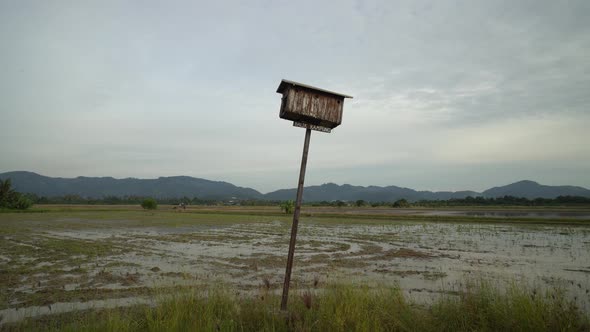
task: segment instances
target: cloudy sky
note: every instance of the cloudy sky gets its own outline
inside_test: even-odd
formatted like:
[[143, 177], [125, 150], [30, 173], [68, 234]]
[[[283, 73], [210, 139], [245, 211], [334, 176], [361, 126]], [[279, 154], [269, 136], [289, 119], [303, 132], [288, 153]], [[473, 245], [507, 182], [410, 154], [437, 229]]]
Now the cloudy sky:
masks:
[[226, 181], [265, 192], [296, 185], [305, 131], [278, 117], [281, 96], [275, 92], [282, 77], [355, 96], [345, 103], [343, 123], [330, 134], [314, 132], [312, 136], [306, 184], [347, 183], [358, 185], [395, 185], [434, 190], [482, 189], [528, 178], [546, 184], [590, 185], [590, 1], [277, 1], [209, 2], [189, 1], [6, 1], [0, 1], [0, 171], [27, 170], [51, 176], [102, 176], [151, 178], [160, 176], [185, 175]]

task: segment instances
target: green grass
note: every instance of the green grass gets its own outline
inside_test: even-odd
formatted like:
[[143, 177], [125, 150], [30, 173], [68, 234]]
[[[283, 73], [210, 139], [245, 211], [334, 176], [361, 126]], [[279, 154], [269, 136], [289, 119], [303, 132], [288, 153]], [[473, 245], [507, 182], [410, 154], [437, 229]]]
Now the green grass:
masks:
[[27, 330], [54, 331], [587, 331], [590, 327], [589, 318], [571, 302], [558, 289], [542, 293], [517, 285], [501, 290], [483, 282], [473, 282], [459, 295], [443, 295], [430, 306], [417, 305], [410, 300], [397, 288], [372, 288], [356, 285], [332, 285], [322, 291], [312, 290], [292, 291], [288, 313], [282, 312], [278, 309], [279, 297], [263, 290], [256, 294], [241, 295], [222, 286], [204, 293], [195, 291], [166, 298], [153, 307], [144, 306], [56, 315], [5, 326], [6, 330], [21, 331]]
[[0, 213], [0, 236], [6, 235], [11, 236], [15, 234], [21, 235], [29, 233], [37, 233], [41, 231], [69, 231], [106, 228], [159, 227], [172, 227], [195, 226], [211, 227], [243, 223], [265, 222], [277, 220], [286, 221], [291, 219], [284, 216], [269, 216], [233, 214], [183, 213], [168, 211], [159, 211], [153, 212], [126, 210], [100, 211], [85, 210], [74, 210], [70, 211], [48, 211], [41, 213]]
[[[97, 206], [93, 207], [86, 206], [78, 207], [56, 207], [41, 209], [32, 209], [26, 212], [6, 212], [0, 213], [0, 226], [11, 226], [11, 222], [27, 221], [30, 227], [34, 225], [53, 229], [58, 228], [65, 229], [86, 228], [90, 225], [94, 227], [111, 227], [116, 226], [116, 222], [125, 222], [125, 226], [180, 226], [196, 224], [213, 226], [241, 222], [251, 222], [278, 220], [289, 222], [293, 217], [270, 209], [254, 211], [218, 207], [213, 210], [204, 210], [198, 209], [179, 212], [171, 209], [151, 211], [143, 211], [128, 207]], [[303, 209], [300, 217], [307, 222], [320, 222], [324, 224], [343, 224], [348, 222], [356, 224], [376, 224], [413, 222], [436, 223], [449, 223], [528, 224], [551, 225], [586, 226], [590, 224], [590, 219], [510, 217], [504, 218], [493, 217], [405, 215], [349, 213], [331, 212], [307, 211]], [[91, 220], [90, 224], [81, 223], [75, 219]], [[60, 222], [44, 223], [44, 221], [54, 221], [61, 218]], [[7, 232], [0, 230], [0, 234]]]

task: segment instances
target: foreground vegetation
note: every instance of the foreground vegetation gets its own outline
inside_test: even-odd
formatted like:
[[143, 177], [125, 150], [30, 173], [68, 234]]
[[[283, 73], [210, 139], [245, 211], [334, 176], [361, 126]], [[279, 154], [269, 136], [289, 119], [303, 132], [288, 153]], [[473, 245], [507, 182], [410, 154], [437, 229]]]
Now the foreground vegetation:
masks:
[[9, 330], [85, 331], [409, 331], [587, 331], [590, 327], [588, 316], [567, 300], [559, 290], [553, 290], [542, 293], [514, 285], [503, 292], [486, 282], [472, 282], [459, 295], [443, 294], [429, 306], [417, 305], [397, 288], [372, 288], [355, 285], [334, 285], [322, 290], [311, 289], [292, 293], [288, 313], [278, 311], [279, 297], [264, 289], [256, 295], [242, 295], [220, 287], [206, 292], [191, 292], [162, 299], [157, 305], [83, 312], [48, 316], [3, 327]]

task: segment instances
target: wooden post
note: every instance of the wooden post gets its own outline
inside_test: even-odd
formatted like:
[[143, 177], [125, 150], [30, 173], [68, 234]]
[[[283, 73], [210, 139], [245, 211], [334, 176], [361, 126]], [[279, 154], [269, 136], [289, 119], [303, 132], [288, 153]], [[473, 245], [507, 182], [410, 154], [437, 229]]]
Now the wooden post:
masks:
[[287, 308], [288, 296], [292, 267], [293, 263], [295, 246], [299, 219], [304, 186], [304, 182], [309, 146], [311, 133], [311, 129], [307, 127], [305, 137], [303, 152], [301, 163], [297, 194], [295, 208], [293, 218], [289, 247], [287, 264], [286, 269], [281, 304], [281, 310], [285, 311]]

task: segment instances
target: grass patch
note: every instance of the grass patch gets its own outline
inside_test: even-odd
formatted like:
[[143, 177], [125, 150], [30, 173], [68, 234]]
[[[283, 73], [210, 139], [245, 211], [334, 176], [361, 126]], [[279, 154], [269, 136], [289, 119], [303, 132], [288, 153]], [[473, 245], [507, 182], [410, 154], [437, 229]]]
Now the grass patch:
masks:
[[278, 307], [279, 296], [263, 290], [255, 295], [243, 295], [222, 287], [207, 291], [197, 291], [169, 296], [154, 307], [146, 306], [55, 315], [3, 326], [6, 330], [81, 331], [403, 331], [584, 331], [590, 329], [589, 318], [557, 289], [542, 294], [524, 287], [513, 286], [504, 292], [485, 282], [470, 283], [461, 295], [443, 295], [430, 306], [417, 305], [410, 300], [397, 287], [377, 288], [355, 285], [332, 285], [322, 291], [302, 290], [291, 292], [289, 312], [281, 312]]
[[425, 259], [435, 257], [429, 253], [417, 251], [411, 249], [405, 248], [399, 248], [401, 249], [393, 250], [389, 250], [382, 255], [386, 258], [410, 258]]
[[[461, 293], [458, 298], [446, 297], [433, 305], [430, 311], [443, 330], [452, 331], [580, 331], [586, 331], [590, 329], [589, 318], [573, 302], [566, 300], [564, 293], [558, 290], [539, 292], [535, 290], [528, 290], [514, 283], [504, 292], [500, 292], [489, 283], [483, 282], [467, 284], [465, 292]], [[448, 316], [452, 319], [444, 319]]]
[[[202, 224], [216, 225], [238, 221], [244, 222], [251, 221], [278, 220], [290, 222], [291, 218], [273, 207], [264, 207], [257, 209], [221, 207], [211, 207], [190, 209], [180, 213], [175, 210], [167, 209], [147, 212], [139, 210], [137, 206], [124, 206], [98, 205], [94, 206], [80, 205], [55, 206], [45, 205], [21, 212], [5, 211], [0, 214], [3, 220], [43, 220], [50, 216], [56, 217], [63, 216], [96, 220], [141, 222], [140, 226], [148, 224], [155, 226], [160, 225], [179, 226], [198, 222]], [[547, 225], [586, 225], [590, 224], [590, 219], [554, 218], [541, 218], [512, 216], [504, 218], [480, 216], [440, 216], [393, 214], [367, 214], [360, 210], [343, 209], [339, 210], [330, 209], [325, 211], [308, 207], [303, 209], [301, 217], [312, 220], [320, 220], [325, 223], [335, 222], [340, 223], [346, 220], [352, 220], [359, 224], [381, 224], [385, 222], [407, 222], [482, 223], [536, 224]], [[533, 212], [540, 209], [529, 209]], [[430, 209], [417, 209], [425, 211]]]
[[90, 257], [94, 257], [111, 255], [122, 249], [115, 249], [112, 243], [106, 240], [89, 240], [73, 239], [51, 238], [46, 238], [40, 241], [40, 243], [36, 244], [42, 248], [42, 250], [47, 251], [52, 254], [52, 260], [61, 259], [67, 259], [74, 255], [82, 255]]

